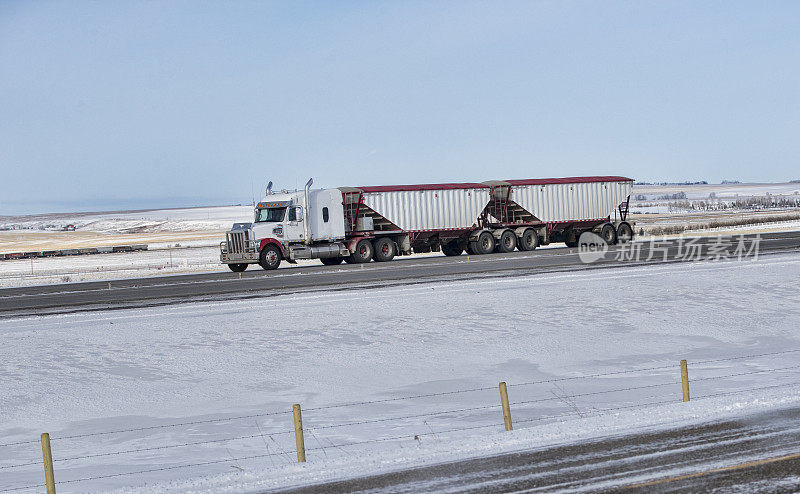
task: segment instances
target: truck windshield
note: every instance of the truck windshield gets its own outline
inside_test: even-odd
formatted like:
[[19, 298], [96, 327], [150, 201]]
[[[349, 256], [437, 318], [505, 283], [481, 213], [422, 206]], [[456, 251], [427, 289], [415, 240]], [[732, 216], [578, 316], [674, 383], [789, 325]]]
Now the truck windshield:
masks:
[[256, 215], [255, 222], [282, 222], [285, 214], [286, 208], [265, 208], [263, 209], [258, 209]]

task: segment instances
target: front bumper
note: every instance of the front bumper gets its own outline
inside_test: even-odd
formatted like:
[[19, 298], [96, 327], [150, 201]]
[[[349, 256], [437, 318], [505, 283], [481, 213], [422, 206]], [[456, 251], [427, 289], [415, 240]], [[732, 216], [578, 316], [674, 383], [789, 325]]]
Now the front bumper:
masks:
[[220, 245], [220, 262], [227, 264], [252, 263], [257, 263], [259, 260], [259, 253], [254, 246], [249, 246], [241, 252], [228, 252], [226, 242], [222, 242]]

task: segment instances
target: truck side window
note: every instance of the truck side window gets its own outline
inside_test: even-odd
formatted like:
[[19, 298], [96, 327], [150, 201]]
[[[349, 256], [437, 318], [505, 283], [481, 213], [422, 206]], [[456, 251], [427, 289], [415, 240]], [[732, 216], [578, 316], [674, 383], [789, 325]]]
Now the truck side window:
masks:
[[322, 210], [323, 221], [326, 222], [330, 221], [329, 220], [329, 212], [327, 207], [323, 207]]
[[288, 220], [291, 221], [302, 221], [302, 208], [300, 207], [291, 207], [289, 210]]

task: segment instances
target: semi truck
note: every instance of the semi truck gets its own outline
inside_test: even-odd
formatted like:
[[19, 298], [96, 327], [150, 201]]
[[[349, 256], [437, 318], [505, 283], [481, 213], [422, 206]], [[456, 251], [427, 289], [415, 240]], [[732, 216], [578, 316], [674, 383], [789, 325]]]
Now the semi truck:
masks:
[[251, 264], [258, 264], [265, 270], [277, 269], [283, 260], [292, 263], [302, 259], [319, 259], [326, 265], [391, 261], [394, 257], [429, 252], [440, 252], [447, 256], [457, 256], [462, 254], [485, 255], [495, 252], [530, 251], [553, 242], [562, 242], [571, 247], [577, 246], [582, 232], [594, 232], [609, 244], [632, 241], [634, 234], [633, 223], [628, 220], [629, 201], [633, 186], [633, 179], [617, 176], [568, 177], [566, 178], [495, 180], [479, 183], [454, 183], [312, 189], [313, 179], [308, 180], [303, 190], [274, 192], [270, 181], [264, 198], [255, 205], [254, 222], [235, 223], [220, 246], [220, 260], [235, 272], [242, 272]]

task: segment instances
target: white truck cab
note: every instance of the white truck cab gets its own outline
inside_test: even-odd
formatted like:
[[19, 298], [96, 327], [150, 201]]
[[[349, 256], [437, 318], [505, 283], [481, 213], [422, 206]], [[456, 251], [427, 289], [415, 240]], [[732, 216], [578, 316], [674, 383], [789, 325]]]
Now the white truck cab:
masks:
[[236, 223], [226, 235], [226, 240], [220, 244], [220, 260], [236, 272], [244, 271], [248, 264], [258, 263], [266, 269], [276, 269], [282, 259], [293, 262], [299, 259], [322, 258], [342, 258], [350, 253], [341, 241], [345, 238], [345, 224], [341, 190], [337, 189], [309, 189], [312, 183], [310, 179], [303, 191], [272, 193], [271, 188], [267, 188], [267, 194], [255, 207], [253, 223]]

